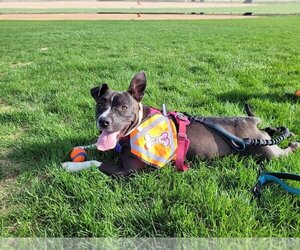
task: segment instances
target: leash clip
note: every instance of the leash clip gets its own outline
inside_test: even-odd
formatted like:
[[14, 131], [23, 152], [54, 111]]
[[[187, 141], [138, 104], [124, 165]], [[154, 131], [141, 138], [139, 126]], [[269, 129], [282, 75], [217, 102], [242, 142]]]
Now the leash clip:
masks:
[[259, 164], [259, 166], [257, 174], [257, 180], [252, 190], [253, 195], [256, 199], [260, 200], [262, 194], [263, 184], [261, 180], [262, 176], [264, 173], [265, 172], [264, 167], [262, 164]]
[[262, 192], [262, 186], [260, 182], [260, 179], [258, 179], [253, 189], [252, 188], [252, 192], [254, 196], [254, 198], [255, 198], [259, 200], [260, 200]]

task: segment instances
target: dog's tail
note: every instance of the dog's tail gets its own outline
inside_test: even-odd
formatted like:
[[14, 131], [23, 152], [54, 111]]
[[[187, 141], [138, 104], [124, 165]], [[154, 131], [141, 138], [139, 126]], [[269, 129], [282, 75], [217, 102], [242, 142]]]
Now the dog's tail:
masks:
[[247, 103], [245, 103], [244, 110], [249, 117], [255, 117], [255, 115], [251, 109], [251, 106]]
[[[282, 132], [282, 128], [281, 127], [277, 128], [272, 127], [268, 127], [261, 130], [263, 130], [263, 131], [267, 132], [269, 136], [273, 137], [276, 133], [278, 133]], [[255, 115], [251, 108], [251, 106], [247, 103], [245, 103], [244, 110], [249, 117], [255, 117]], [[288, 135], [292, 135], [292, 133], [291, 132], [287, 132], [290, 134]]]

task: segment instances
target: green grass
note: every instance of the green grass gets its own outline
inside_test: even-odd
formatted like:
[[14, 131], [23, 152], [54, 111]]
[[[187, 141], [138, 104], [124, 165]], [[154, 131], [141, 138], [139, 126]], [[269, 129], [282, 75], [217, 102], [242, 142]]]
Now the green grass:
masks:
[[[266, 237], [271, 236], [300, 237], [300, 198], [287, 193], [276, 185], [267, 186], [260, 202], [252, 201], [251, 188], [256, 181], [257, 169], [255, 159], [232, 156], [205, 162], [195, 160], [187, 173], [179, 173], [170, 165], [159, 171], [144, 171], [129, 179], [110, 178], [94, 169], [74, 174], [64, 172], [60, 167], [60, 162], [65, 161], [67, 153], [73, 146], [92, 143], [98, 138], [94, 120], [94, 103], [89, 94], [90, 88], [105, 81], [115, 90], [126, 90], [132, 75], [141, 70], [146, 70], [148, 77], [148, 86], [143, 104], [158, 106], [165, 102], [170, 110], [181, 110], [196, 115], [242, 115], [243, 104], [246, 100], [253, 106], [257, 115], [263, 119], [263, 126], [288, 126], [295, 134], [300, 134], [299, 124], [300, 120], [299, 100], [292, 93], [300, 87], [300, 34], [299, 17], [279, 17], [242, 20], [197, 21], [0, 21], [0, 82], [1, 86], [0, 107], [0, 236], [5, 237], [19, 236], [26, 237], [60, 236], [71, 237], [156, 237]], [[300, 173], [300, 151], [290, 156], [269, 162], [266, 166], [266, 170]], [[113, 154], [100, 154], [92, 152], [93, 158], [104, 161], [114, 158]]]
[[57, 8], [47, 9], [32, 9], [4, 8], [0, 9], [0, 13], [59, 13], [95, 13], [99, 12], [101, 13], [114, 12], [135, 13], [139, 12], [140, 13], [179, 13], [204, 12], [208, 14], [241, 14], [245, 12], [252, 12], [256, 14], [300, 14], [300, 3], [273, 3], [271, 4], [261, 4], [253, 5], [245, 4], [245, 6], [237, 7], [219, 7], [189, 8], [125, 8], [85, 8], [81, 9], [75, 8], [69, 8], [61, 9]]

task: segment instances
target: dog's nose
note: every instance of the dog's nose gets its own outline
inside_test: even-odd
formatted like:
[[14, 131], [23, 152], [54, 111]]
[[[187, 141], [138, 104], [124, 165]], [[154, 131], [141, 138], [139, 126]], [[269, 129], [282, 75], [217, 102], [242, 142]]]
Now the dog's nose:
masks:
[[110, 125], [110, 121], [109, 120], [104, 118], [100, 118], [99, 120], [99, 124], [102, 128], [106, 128]]

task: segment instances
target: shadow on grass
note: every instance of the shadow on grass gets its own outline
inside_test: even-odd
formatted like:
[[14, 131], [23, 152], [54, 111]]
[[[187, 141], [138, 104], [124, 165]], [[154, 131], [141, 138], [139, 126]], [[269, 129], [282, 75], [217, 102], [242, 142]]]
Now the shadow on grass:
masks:
[[[36, 173], [41, 170], [52, 165], [60, 165], [61, 162], [70, 161], [69, 155], [72, 149], [77, 146], [89, 145], [95, 142], [87, 138], [83, 137], [73, 137], [75, 138], [57, 139], [50, 142], [41, 143], [43, 142], [35, 143], [24, 143], [11, 148], [7, 153], [4, 159], [1, 159], [0, 180], [5, 180], [10, 178], [14, 178], [18, 176], [27, 172]], [[95, 149], [87, 150], [88, 154], [88, 160], [94, 159], [104, 161], [115, 160], [116, 156], [115, 152], [105, 152], [105, 154], [101, 154]]]
[[248, 93], [244, 91], [240, 91], [236, 90], [225, 93], [220, 94], [217, 96], [219, 100], [224, 102], [239, 103], [243, 103], [248, 102], [252, 99], [256, 99], [267, 100], [271, 102], [285, 102], [294, 103], [298, 101], [299, 99], [294, 94], [290, 93], [286, 93], [282, 94], [276, 93], [267, 94], [261, 93]]

